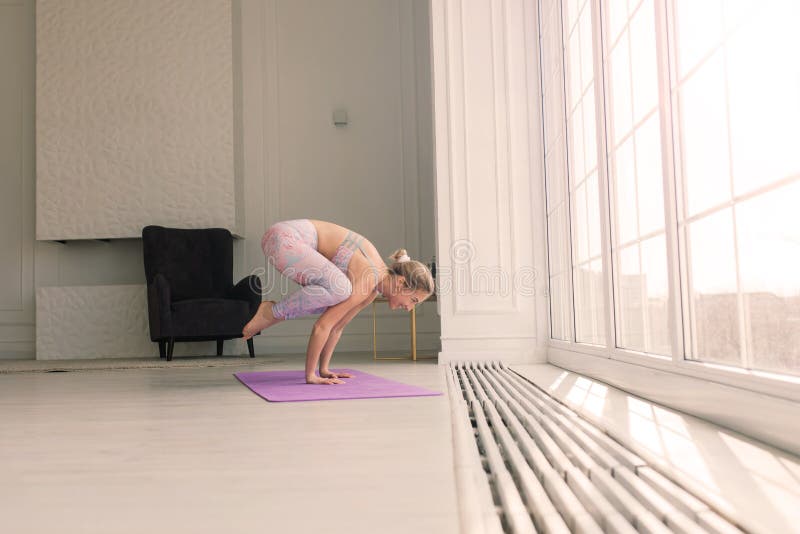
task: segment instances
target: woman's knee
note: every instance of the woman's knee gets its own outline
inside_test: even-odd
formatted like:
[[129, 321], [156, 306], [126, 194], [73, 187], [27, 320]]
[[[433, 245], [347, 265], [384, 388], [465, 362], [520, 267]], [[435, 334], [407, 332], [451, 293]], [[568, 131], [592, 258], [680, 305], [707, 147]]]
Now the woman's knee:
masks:
[[337, 304], [347, 299], [352, 294], [353, 290], [352, 284], [347, 276], [343, 274], [339, 276], [333, 277], [330, 281], [331, 286], [329, 289], [333, 300], [333, 304]]
[[267, 257], [275, 256], [280, 249], [282, 239], [281, 232], [281, 227], [278, 222], [269, 227], [262, 237], [261, 244], [262, 250]]

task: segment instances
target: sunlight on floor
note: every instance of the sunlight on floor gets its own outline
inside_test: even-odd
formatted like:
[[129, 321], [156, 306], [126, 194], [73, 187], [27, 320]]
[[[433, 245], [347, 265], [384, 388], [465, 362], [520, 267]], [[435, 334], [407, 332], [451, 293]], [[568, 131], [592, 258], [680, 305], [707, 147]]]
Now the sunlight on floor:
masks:
[[576, 404], [582, 407], [591, 413], [597, 416], [602, 414], [605, 402], [605, 397], [608, 390], [607, 386], [582, 378], [578, 378], [567, 396], [567, 400]]
[[681, 470], [694, 477], [711, 491], [717, 492], [719, 489], [707, 465], [702, 453], [692, 439], [680, 415], [654, 406], [650, 403], [629, 396], [627, 400], [629, 409], [628, 418], [631, 437], [641, 446], [658, 455], [667, 459]]

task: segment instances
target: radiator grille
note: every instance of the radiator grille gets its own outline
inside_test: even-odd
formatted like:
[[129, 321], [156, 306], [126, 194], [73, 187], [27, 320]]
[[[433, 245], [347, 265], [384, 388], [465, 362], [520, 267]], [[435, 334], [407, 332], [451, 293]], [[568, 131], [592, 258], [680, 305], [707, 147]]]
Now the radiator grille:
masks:
[[463, 532], [562, 533], [635, 533], [738, 533], [742, 532], [700, 499], [661, 474], [625, 447], [501, 363], [451, 363], [447, 376], [453, 419], [456, 476], [459, 487], [460, 512]]

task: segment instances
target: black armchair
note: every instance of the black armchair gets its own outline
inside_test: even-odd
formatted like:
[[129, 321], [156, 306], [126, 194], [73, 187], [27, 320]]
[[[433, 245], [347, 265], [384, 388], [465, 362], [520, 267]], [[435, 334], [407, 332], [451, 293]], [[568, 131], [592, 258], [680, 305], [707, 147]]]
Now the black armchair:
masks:
[[[150, 336], [153, 342], [158, 342], [161, 357], [171, 361], [175, 342], [217, 340], [217, 357], [222, 354], [224, 340], [242, 337], [243, 327], [257, 311], [261, 301], [261, 284], [259, 276], [249, 275], [233, 286], [233, 237], [226, 229], [176, 229], [150, 225], [142, 229], [144, 265], [147, 283]], [[249, 355], [254, 358], [253, 338], [247, 341]]]

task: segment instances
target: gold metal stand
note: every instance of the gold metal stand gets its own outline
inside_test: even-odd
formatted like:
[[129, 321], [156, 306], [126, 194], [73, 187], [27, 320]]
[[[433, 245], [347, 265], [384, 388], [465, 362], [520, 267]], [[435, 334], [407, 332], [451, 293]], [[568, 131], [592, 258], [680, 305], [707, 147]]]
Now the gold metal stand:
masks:
[[[410, 310], [410, 336], [411, 354], [398, 357], [378, 357], [377, 352], [376, 310], [376, 302], [389, 302], [385, 297], [378, 297], [372, 303], [373, 337], [373, 359], [377, 361], [380, 360], [404, 360], [411, 359], [413, 362], [421, 359], [434, 359], [438, 356], [417, 356], [416, 323], [416, 311], [415, 307]], [[434, 294], [423, 302], [436, 302], [436, 295]]]

